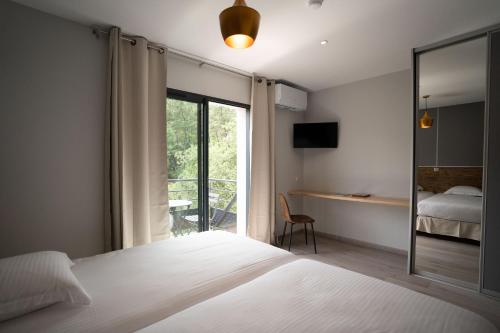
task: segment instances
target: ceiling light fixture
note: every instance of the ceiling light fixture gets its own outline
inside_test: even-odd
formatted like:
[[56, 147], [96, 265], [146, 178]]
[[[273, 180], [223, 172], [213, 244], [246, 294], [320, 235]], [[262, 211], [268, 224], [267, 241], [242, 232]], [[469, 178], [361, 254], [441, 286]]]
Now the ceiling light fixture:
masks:
[[427, 102], [430, 95], [423, 95], [425, 96], [421, 96], [425, 99], [425, 110], [423, 115], [419, 120], [419, 127], [423, 129], [427, 128], [431, 128], [433, 123], [433, 119], [430, 116], [428, 112], [428, 107]]
[[324, 0], [306, 0], [306, 2], [307, 6], [313, 9], [317, 9], [321, 8], [323, 1]]
[[225, 9], [219, 14], [220, 27], [223, 38], [226, 45], [232, 48], [241, 49], [247, 48], [253, 45], [258, 33], [260, 21], [260, 16], [259, 12], [252, 8], [247, 6], [244, 0], [235, 0], [234, 5]]
[[322, 45], [326, 45], [328, 42], [328, 40], [323, 40], [319, 43]]

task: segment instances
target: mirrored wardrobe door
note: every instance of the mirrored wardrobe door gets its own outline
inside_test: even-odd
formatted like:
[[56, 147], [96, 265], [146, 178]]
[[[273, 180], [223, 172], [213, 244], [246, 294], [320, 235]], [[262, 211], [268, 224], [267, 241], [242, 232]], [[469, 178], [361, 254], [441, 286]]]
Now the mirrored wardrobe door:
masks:
[[485, 109], [487, 74], [487, 38], [483, 37], [432, 50], [416, 55], [418, 107], [416, 111], [415, 146], [415, 180], [416, 190], [414, 230], [414, 272], [466, 287], [477, 289], [479, 284], [480, 254], [483, 200], [483, 157], [485, 130]]
[[500, 147], [500, 30], [490, 32], [489, 77], [489, 87], [488, 110], [487, 125], [488, 123], [488, 145], [486, 162], [487, 170], [485, 195], [486, 193], [486, 210], [484, 215], [483, 256], [483, 275], [482, 292], [500, 299], [500, 265], [499, 261], [500, 255]]

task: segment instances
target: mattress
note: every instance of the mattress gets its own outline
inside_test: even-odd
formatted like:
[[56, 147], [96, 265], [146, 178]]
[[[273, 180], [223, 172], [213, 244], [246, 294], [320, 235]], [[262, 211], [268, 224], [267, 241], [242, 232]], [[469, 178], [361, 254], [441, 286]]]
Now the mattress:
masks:
[[250, 280], [288, 261], [293, 260], [294, 256], [285, 251], [260, 242], [221, 231], [196, 234], [78, 260], [72, 270], [92, 299], [91, 306], [74, 306], [60, 303], [15, 319], [0, 323], [0, 332], [132, 332], [209, 298]]
[[215, 332], [219, 333], [240, 332], [393, 332], [408, 332], [493, 333], [498, 331], [492, 324], [478, 315], [462, 308], [428, 296], [379, 280], [337, 267], [309, 260], [298, 260], [275, 269], [248, 283], [201, 303], [141, 330], [140, 333], [173, 332]]
[[481, 223], [482, 201], [482, 197], [463, 195], [449, 195], [440, 193], [419, 201], [418, 204], [417, 214], [420, 216], [425, 216], [434, 217], [442, 219], [459, 221], [473, 223]]

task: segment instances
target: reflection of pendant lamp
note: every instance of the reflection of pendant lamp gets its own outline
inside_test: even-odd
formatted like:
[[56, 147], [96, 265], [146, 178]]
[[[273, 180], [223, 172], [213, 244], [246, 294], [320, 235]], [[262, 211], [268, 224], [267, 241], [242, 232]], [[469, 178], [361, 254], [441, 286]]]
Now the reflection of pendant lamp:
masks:
[[428, 112], [428, 110], [427, 101], [430, 96], [431, 95], [426, 95], [422, 97], [425, 99], [425, 110], [423, 115], [419, 120], [419, 127], [422, 128], [431, 128], [433, 123], [433, 119], [430, 116]]
[[225, 44], [232, 48], [242, 49], [250, 47], [254, 43], [259, 29], [260, 19], [260, 14], [254, 9], [247, 6], [244, 0], [235, 0], [233, 6], [227, 8], [222, 11], [219, 16], [220, 26], [221, 31]]

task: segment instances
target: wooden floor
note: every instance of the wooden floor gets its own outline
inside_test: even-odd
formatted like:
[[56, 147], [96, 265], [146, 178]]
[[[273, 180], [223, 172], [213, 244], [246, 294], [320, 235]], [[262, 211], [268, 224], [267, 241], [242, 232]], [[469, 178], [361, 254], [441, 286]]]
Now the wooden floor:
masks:
[[415, 266], [418, 270], [440, 275], [461, 281], [464, 281], [472, 285], [477, 285], [479, 281], [479, 267], [480, 249], [479, 245], [457, 241], [450, 239], [421, 235], [416, 235], [416, 247]]
[[[407, 256], [352, 244], [317, 236], [317, 244], [318, 254], [314, 254], [311, 236], [309, 232], [309, 244], [306, 248], [303, 232], [299, 231], [293, 234], [292, 252], [301, 257], [316, 260], [348, 269], [414, 290], [443, 300], [457, 305], [479, 314], [488, 319], [500, 329], [500, 301], [463, 288], [455, 287], [413, 275], [406, 274]], [[285, 249], [288, 249], [288, 238], [285, 238]]]

